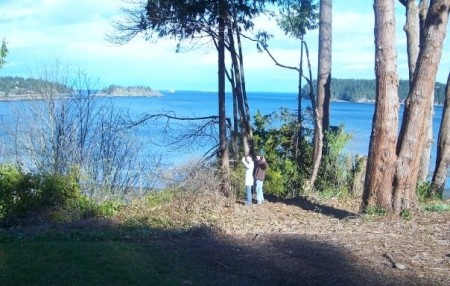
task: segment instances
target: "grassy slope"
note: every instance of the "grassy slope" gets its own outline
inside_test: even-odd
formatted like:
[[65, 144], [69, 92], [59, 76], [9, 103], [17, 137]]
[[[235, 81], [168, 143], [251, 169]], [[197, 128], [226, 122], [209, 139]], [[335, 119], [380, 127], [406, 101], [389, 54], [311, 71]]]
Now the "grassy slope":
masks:
[[[370, 218], [356, 216], [357, 202], [345, 202], [331, 201], [320, 203], [301, 199], [281, 200], [271, 198], [269, 203], [249, 208], [225, 198], [207, 193], [202, 193], [195, 195], [184, 195], [150, 201], [135, 202], [122, 211], [111, 221], [87, 221], [68, 224], [43, 224], [0, 231], [0, 285], [280, 285], [387, 285], [416, 285], [447, 285], [450, 281], [450, 242], [448, 237], [450, 212], [438, 213], [420, 213], [408, 220], [396, 218]], [[405, 271], [394, 269], [388, 260], [383, 256], [389, 252], [407, 267]]]

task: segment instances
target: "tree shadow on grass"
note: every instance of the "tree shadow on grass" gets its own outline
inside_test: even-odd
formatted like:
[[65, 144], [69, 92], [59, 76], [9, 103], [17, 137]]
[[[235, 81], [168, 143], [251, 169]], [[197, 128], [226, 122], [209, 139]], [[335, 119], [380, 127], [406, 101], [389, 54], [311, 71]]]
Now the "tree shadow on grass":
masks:
[[[223, 234], [219, 230], [206, 226], [199, 226], [186, 231], [164, 231], [147, 228], [126, 228], [118, 226], [103, 226], [96, 229], [74, 226], [59, 233], [55, 228], [46, 234], [33, 235], [31, 240], [24, 239], [24, 233], [19, 240], [21, 252], [7, 250], [12, 249], [14, 238], [8, 242], [8, 249], [0, 240], [0, 268], [3, 273], [0, 277], [0, 285], [51, 285], [60, 285], [65, 283], [79, 285], [265, 285], [408, 285], [431, 281], [421, 281], [411, 273], [396, 275], [388, 264], [384, 270], [364, 264], [362, 259], [344, 249], [310, 236], [290, 235], [285, 234], [233, 237]], [[25, 267], [22, 273], [27, 274], [34, 271], [34, 280], [30, 281], [8, 276], [13, 267], [21, 267]], [[30, 267], [29, 261], [20, 261], [31, 258], [39, 262], [37, 267]]]
[[358, 215], [348, 211], [317, 203], [310, 200], [306, 197], [301, 196], [301, 197], [290, 198], [286, 199], [279, 198], [273, 195], [267, 194], [269, 195], [265, 195], [265, 200], [276, 203], [284, 203], [284, 204], [296, 206], [304, 210], [309, 211], [317, 212], [328, 216], [340, 219], [355, 217]]

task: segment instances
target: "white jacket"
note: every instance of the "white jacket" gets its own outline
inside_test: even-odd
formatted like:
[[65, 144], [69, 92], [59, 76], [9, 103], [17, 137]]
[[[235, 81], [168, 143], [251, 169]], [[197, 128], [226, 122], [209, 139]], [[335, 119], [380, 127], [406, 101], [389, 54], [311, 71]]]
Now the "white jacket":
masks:
[[253, 173], [254, 167], [254, 163], [253, 161], [247, 162], [244, 156], [242, 159], [242, 161], [244, 164], [246, 169], [245, 172], [245, 185], [248, 186], [252, 186], [254, 183]]

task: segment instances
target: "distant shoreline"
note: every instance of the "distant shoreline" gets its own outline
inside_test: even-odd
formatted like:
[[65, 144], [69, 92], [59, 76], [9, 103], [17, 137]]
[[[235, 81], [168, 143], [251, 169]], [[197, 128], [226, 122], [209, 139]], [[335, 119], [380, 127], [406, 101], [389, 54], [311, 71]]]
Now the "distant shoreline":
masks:
[[[165, 96], [161, 92], [157, 91], [151, 91], [153, 92], [131, 93], [116, 93], [110, 94], [101, 92], [95, 93], [95, 97], [101, 98], [114, 97], [158, 97]], [[47, 97], [40, 94], [25, 94], [23, 95], [16, 95], [0, 96], [0, 101], [23, 101], [42, 100]], [[60, 94], [55, 96], [55, 98], [68, 98], [71, 96], [69, 95]]]
[[[118, 90], [112, 93], [108, 93], [101, 91], [95, 93], [95, 97], [113, 98], [118, 97], [160, 97], [164, 96], [164, 93], [176, 93], [172, 90], [162, 92], [154, 90], [150, 91], [146, 90], [147, 91], [122, 91]], [[15, 94], [16, 95], [0, 95], [0, 101], [4, 102], [7, 101], [22, 101], [43, 100], [45, 96], [38, 94], [24, 94], [19, 95]], [[339, 99], [331, 99], [332, 102], [342, 102], [355, 103], [370, 104], [374, 104], [377, 102], [372, 99], [359, 99], [355, 101], [351, 101]], [[56, 96], [58, 98], [67, 98], [70, 96], [61, 94]], [[443, 104], [436, 104], [435, 102], [434, 106], [443, 106]], [[401, 106], [405, 102], [400, 102]], [[249, 93], [254, 93], [253, 91]]]

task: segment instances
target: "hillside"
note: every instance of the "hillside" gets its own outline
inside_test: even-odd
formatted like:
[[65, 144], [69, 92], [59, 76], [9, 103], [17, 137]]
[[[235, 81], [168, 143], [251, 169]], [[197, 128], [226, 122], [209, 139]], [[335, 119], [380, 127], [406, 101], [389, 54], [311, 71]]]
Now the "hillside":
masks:
[[[333, 100], [340, 100], [354, 102], [375, 102], [376, 88], [376, 84], [375, 80], [351, 79], [337, 79], [333, 78], [331, 82], [331, 96]], [[435, 104], [443, 104], [445, 97], [445, 84], [440, 83], [436, 83], [435, 90]], [[405, 80], [399, 80], [399, 98], [400, 102], [403, 102], [407, 96], [409, 91], [409, 81]], [[303, 98], [309, 98], [308, 91], [309, 90], [308, 86], [304, 85], [302, 91]], [[316, 86], [316, 81], [314, 81], [314, 89]]]
[[[6, 76], [8, 77], [0, 77], [0, 100], [34, 99], [39, 98], [44, 94], [48, 94], [50, 91], [56, 94], [64, 94], [73, 91], [69, 87], [56, 83], [47, 82], [43, 80], [27, 78]], [[375, 80], [349, 79], [332, 79], [331, 91], [333, 100], [340, 100], [354, 102], [375, 102], [375, 97], [376, 86]], [[111, 85], [98, 91], [97, 96], [163, 96], [160, 92], [156, 91], [149, 87], [143, 86], [129, 86]], [[441, 83], [436, 83], [435, 90], [435, 104], [443, 104], [445, 96], [445, 85]], [[399, 80], [399, 99], [402, 103], [408, 94], [409, 86], [409, 82], [405, 80]], [[305, 84], [302, 91], [304, 99], [309, 98], [308, 92], [308, 88]]]
[[[16, 100], [39, 99], [45, 94], [60, 95], [70, 94], [75, 91], [71, 88], [60, 84], [38, 79], [27, 78], [6, 76], [7, 77], [0, 77], [0, 100]], [[101, 90], [96, 93], [97, 96], [161, 96], [162, 94], [148, 87], [142, 86], [135, 86], [127, 87], [115, 85], [111, 85]]]
[[29, 78], [15, 77], [8, 76], [6, 77], [0, 77], [0, 99], [14, 100], [15, 99], [31, 99], [40, 97], [43, 94], [47, 94], [51, 93], [56, 94], [64, 94], [70, 92], [70, 88], [60, 84], [56, 83], [48, 82], [41, 80]]

